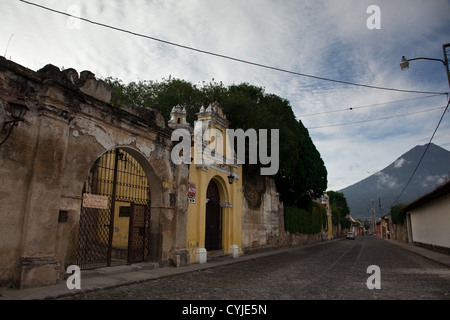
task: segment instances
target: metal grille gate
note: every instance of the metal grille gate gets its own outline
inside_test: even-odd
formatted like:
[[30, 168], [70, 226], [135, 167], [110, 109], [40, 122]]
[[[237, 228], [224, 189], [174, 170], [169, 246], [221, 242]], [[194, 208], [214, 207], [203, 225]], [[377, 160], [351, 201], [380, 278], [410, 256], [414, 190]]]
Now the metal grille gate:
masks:
[[[77, 265], [82, 269], [89, 269], [134, 262], [147, 261], [149, 253], [150, 207], [150, 189], [147, 178], [140, 164], [132, 156], [122, 149], [113, 149], [101, 156], [96, 162], [91, 170], [83, 190], [83, 194], [98, 195], [108, 200], [105, 207], [97, 208], [83, 204], [81, 209], [77, 247]], [[123, 217], [129, 217], [127, 254], [118, 258], [113, 256], [113, 241], [115, 228], [115, 221], [119, 215], [123, 221]]]
[[146, 249], [145, 244], [148, 244], [149, 234], [149, 210], [148, 206], [141, 205], [137, 205], [133, 203], [131, 207], [131, 211], [129, 233], [128, 256], [128, 262], [138, 262], [143, 261], [148, 259], [148, 246]]

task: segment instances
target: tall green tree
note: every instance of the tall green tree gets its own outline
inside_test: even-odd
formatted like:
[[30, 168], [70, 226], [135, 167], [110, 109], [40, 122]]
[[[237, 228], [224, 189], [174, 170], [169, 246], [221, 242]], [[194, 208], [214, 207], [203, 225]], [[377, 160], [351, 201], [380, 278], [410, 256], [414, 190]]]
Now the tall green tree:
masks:
[[349, 223], [346, 218], [346, 217], [350, 212], [345, 195], [340, 192], [331, 191], [327, 191], [327, 195], [329, 196], [330, 207], [332, 211], [332, 221], [334, 225], [340, 224], [346, 228]]

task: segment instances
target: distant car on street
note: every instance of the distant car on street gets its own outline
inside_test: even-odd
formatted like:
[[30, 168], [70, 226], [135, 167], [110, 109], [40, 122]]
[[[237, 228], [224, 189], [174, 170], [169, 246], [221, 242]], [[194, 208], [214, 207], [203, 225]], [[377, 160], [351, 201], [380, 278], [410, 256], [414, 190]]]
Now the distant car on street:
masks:
[[346, 236], [346, 239], [350, 239], [354, 240], [355, 238], [355, 234], [352, 232], [348, 232]]

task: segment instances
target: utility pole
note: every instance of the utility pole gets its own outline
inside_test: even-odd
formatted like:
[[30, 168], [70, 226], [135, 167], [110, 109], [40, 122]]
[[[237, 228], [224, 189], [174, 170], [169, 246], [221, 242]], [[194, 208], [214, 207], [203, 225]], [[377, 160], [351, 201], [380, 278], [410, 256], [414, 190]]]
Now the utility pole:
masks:
[[381, 220], [380, 218], [380, 235], [382, 239], [383, 237], [382, 222], [383, 217], [381, 205], [381, 200], [379, 196], [379, 202], [380, 216]]
[[449, 86], [450, 89], [450, 70], [448, 58], [447, 52], [447, 48], [450, 48], [450, 43], [448, 43], [443, 45], [444, 63], [444, 64], [446, 68], [447, 77]]
[[373, 229], [376, 237], [376, 218], [374, 205], [374, 201], [375, 200], [371, 199], [372, 205], [371, 212], [372, 210], [373, 222]]

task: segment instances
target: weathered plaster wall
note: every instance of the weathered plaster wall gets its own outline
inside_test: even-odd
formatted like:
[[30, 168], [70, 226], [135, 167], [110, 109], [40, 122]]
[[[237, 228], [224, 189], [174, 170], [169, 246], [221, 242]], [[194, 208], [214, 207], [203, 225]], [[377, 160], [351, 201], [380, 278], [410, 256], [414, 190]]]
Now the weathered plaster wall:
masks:
[[[284, 225], [284, 206], [279, 198], [274, 180], [266, 177], [258, 177], [250, 179], [244, 179], [244, 183], [242, 235], [242, 245], [244, 251], [249, 251], [262, 249], [270, 247], [292, 246], [313, 243], [328, 240], [327, 232], [324, 230], [316, 234], [304, 234], [298, 233], [292, 234], [286, 231]], [[341, 230], [333, 226], [333, 237], [344, 237], [347, 230]]]
[[244, 180], [243, 206], [242, 227], [242, 246], [244, 251], [246, 251], [268, 246], [282, 245], [286, 237], [284, 229], [284, 207], [278, 196], [274, 180], [269, 178], [260, 177], [253, 180]]
[[[26, 287], [53, 284], [57, 279], [65, 276], [65, 268], [75, 260], [79, 220], [83, 185], [94, 162], [106, 151], [119, 147], [124, 149], [137, 159], [144, 169], [150, 184], [152, 201], [151, 220], [151, 259], [160, 262], [170, 259], [174, 251], [185, 249], [187, 204], [175, 194], [186, 194], [188, 170], [184, 165], [170, 166], [171, 130], [162, 114], [155, 110], [122, 106], [112, 106], [109, 102], [112, 92], [105, 83], [96, 79], [91, 72], [77, 73], [75, 69], [60, 70], [56, 67], [49, 65], [35, 72], [0, 57], [0, 98], [1, 118], [8, 118], [7, 101], [19, 98], [24, 100], [29, 109], [24, 120], [14, 130], [10, 137], [0, 148], [0, 176], [2, 180], [0, 187], [0, 284]], [[68, 212], [68, 222], [57, 222], [60, 210]]]

